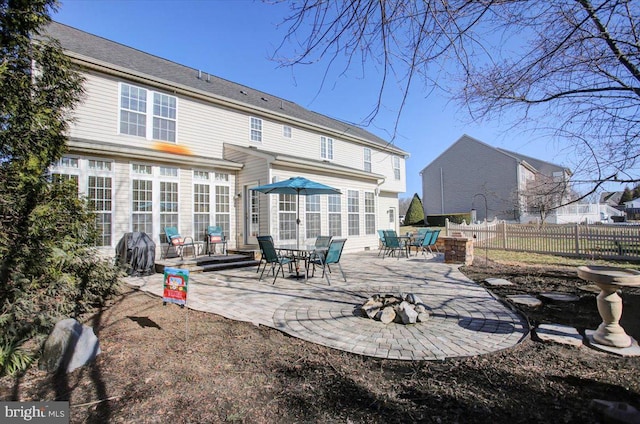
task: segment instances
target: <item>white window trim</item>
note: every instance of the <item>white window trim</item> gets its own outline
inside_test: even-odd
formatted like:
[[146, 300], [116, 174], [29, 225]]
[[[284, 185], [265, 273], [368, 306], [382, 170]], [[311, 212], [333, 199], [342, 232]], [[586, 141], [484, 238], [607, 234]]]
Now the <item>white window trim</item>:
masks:
[[334, 157], [334, 153], [333, 149], [334, 139], [329, 137], [321, 136], [320, 155], [322, 159], [332, 161]]
[[[118, 99], [118, 104], [117, 108], [118, 112], [117, 127], [117, 134], [121, 136], [126, 136], [130, 137], [143, 138], [151, 140], [177, 144], [179, 137], [178, 132], [179, 110], [179, 105], [178, 98], [170, 94], [159, 91], [155, 91], [148, 88], [126, 82], [119, 82]], [[124, 85], [145, 90], [146, 92], [146, 110], [144, 113], [137, 111], [131, 111], [133, 112], [141, 114], [145, 116], [145, 137], [124, 133], [121, 132], [121, 112], [123, 109], [121, 103], [122, 93], [122, 89]], [[175, 122], [175, 140], [155, 140], [153, 137], [153, 120], [156, 115], [154, 115], [154, 94], [164, 95], [175, 99], [176, 107], [176, 115], [175, 119], [168, 118], [159, 115], [156, 117], [167, 120], [171, 120]]]
[[[400, 162], [400, 157], [396, 156], [392, 156], [392, 166], [394, 175], [394, 179], [398, 181], [402, 179], [401, 169]], [[397, 171], [397, 176], [396, 173], [396, 169]]]
[[[249, 122], [249, 127], [250, 131], [249, 136], [249, 140], [254, 143], [263, 143], [263, 120], [257, 117], [251, 116]], [[254, 127], [254, 122], [259, 124], [259, 129]], [[257, 136], [254, 140], [254, 131]]]
[[363, 169], [367, 172], [372, 172], [372, 150], [369, 148], [365, 147], [363, 150]]

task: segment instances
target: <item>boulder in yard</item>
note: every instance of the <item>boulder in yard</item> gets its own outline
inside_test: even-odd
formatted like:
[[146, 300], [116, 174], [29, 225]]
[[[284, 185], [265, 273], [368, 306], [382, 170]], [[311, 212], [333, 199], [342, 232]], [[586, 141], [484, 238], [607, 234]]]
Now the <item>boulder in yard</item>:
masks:
[[101, 352], [98, 340], [91, 327], [84, 325], [74, 319], [70, 318], [59, 321], [55, 326], [45, 343], [42, 357], [40, 361], [40, 368], [50, 372], [64, 371], [68, 373], [92, 361]]

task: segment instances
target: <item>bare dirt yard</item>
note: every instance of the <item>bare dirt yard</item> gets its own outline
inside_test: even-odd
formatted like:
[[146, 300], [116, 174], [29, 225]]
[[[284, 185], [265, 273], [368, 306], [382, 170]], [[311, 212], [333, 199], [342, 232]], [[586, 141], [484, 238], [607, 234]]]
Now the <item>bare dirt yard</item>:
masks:
[[[94, 363], [67, 375], [50, 376], [34, 367], [18, 379], [0, 379], [0, 400], [70, 400], [72, 423], [413, 423], [596, 423], [601, 421], [590, 405], [592, 398], [623, 402], [640, 409], [640, 360], [603, 353], [585, 346], [579, 348], [541, 342], [529, 338], [516, 347], [489, 355], [434, 361], [395, 361], [359, 356], [298, 340], [271, 328], [260, 327], [195, 311], [188, 311], [189, 329], [186, 335], [185, 310], [175, 305], [163, 306], [160, 299], [136, 290], [126, 289], [110, 305], [85, 321], [96, 330], [103, 350]], [[574, 268], [553, 266], [542, 267], [515, 263], [483, 263], [462, 268], [465, 275], [484, 286], [486, 277], [509, 278], [515, 286], [490, 289], [501, 299], [510, 294], [537, 294], [549, 291], [577, 294], [581, 300], [573, 303], [546, 303], [535, 309], [520, 308], [533, 327], [540, 322], [568, 325], [580, 330], [595, 329], [600, 322], [594, 294], [578, 288], [586, 283], [578, 279]], [[640, 341], [640, 289], [624, 289], [623, 326], [628, 333]]]

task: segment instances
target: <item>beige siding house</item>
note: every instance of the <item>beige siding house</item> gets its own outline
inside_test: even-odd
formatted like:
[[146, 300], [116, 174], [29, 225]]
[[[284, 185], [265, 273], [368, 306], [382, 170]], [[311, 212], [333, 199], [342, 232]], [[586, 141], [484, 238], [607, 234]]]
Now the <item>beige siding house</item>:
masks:
[[468, 135], [464, 135], [420, 172], [422, 183], [422, 200], [426, 215], [432, 215], [458, 213], [468, 213], [475, 208], [477, 220], [496, 218], [516, 221], [526, 214], [526, 203], [525, 194], [529, 183], [540, 176], [547, 176], [551, 180], [567, 181], [571, 173], [567, 168], [517, 153], [493, 147]]
[[293, 242], [297, 203], [288, 195], [261, 195], [250, 188], [299, 175], [341, 189], [342, 195], [304, 197], [300, 203], [300, 238], [311, 240], [322, 233], [349, 238], [344, 250], [362, 250], [377, 247], [377, 228], [397, 228], [398, 195], [406, 189], [405, 162], [408, 154], [368, 131], [305, 109], [292, 102], [55, 22], [48, 27], [48, 35], [59, 40], [63, 48], [85, 76], [85, 95], [74, 113], [67, 155], [52, 168], [51, 173], [76, 179], [81, 192], [93, 202], [99, 215], [104, 252], [112, 252], [119, 239], [127, 232], [138, 231], [147, 233], [158, 243], [162, 242], [164, 226], [177, 226], [182, 234], [203, 240], [207, 225], [221, 225], [229, 240], [229, 248], [257, 248], [256, 235], [271, 234], [277, 242]]

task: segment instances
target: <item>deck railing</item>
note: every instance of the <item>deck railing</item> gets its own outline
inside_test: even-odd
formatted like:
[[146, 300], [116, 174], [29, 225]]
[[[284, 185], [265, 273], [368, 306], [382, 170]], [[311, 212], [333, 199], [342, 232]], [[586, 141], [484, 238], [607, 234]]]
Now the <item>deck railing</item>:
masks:
[[459, 233], [474, 239], [476, 247], [505, 250], [562, 255], [567, 256], [621, 260], [640, 260], [640, 225], [566, 224], [562, 225], [548, 224], [541, 225], [535, 224], [512, 224], [501, 221], [495, 221], [473, 224], [462, 224], [446, 223], [446, 234]]

